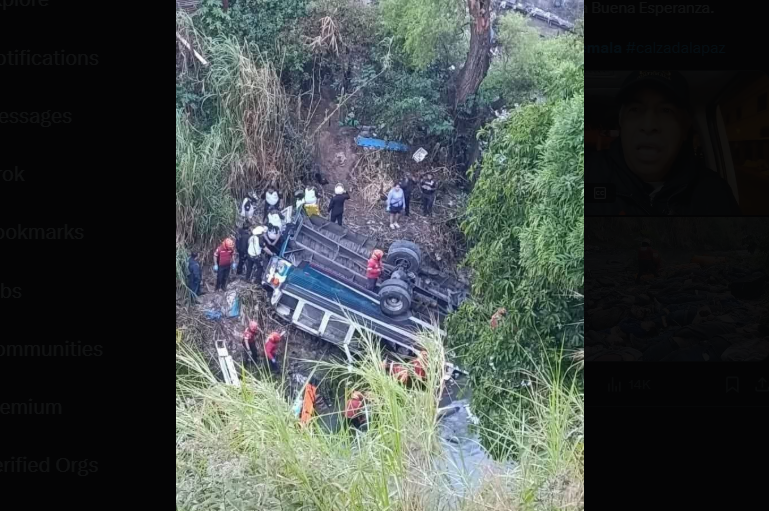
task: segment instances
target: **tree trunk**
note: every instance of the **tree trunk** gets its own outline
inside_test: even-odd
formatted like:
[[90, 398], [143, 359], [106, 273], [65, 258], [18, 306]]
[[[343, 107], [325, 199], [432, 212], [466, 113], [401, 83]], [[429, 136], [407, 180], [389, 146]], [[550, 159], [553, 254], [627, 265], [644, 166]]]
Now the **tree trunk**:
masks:
[[469, 11], [472, 17], [470, 46], [464, 66], [458, 78], [456, 98], [456, 105], [462, 105], [469, 96], [476, 93], [489, 68], [490, 60], [491, 39], [490, 0], [467, 0]]

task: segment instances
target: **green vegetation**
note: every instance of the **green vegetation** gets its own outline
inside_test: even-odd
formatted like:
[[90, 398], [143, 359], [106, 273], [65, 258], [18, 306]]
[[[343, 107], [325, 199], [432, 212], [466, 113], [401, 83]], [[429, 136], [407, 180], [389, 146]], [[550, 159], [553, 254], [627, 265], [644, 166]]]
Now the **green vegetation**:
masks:
[[[176, 210], [177, 288], [183, 283], [184, 265], [188, 252], [193, 249], [210, 249], [232, 230], [239, 205], [235, 199], [242, 197], [258, 183], [275, 182], [284, 190], [291, 190], [296, 179], [309, 168], [310, 145], [305, 133], [307, 122], [292, 116], [293, 105], [298, 99], [287, 94], [280, 82], [279, 76], [268, 60], [241, 45], [233, 38], [205, 38], [195, 31], [188, 16], [180, 13], [177, 17], [177, 26], [191, 39], [200, 41], [200, 48], [211, 62], [208, 68], [186, 67], [177, 81], [176, 144]], [[205, 95], [185, 91], [200, 101], [199, 105], [205, 105], [205, 115], [199, 115], [200, 106], [191, 113], [179, 107], [179, 89], [186, 85], [192, 91], [206, 91]]]
[[[515, 459], [518, 468], [485, 478], [479, 491], [461, 502], [460, 509], [560, 509], [581, 505], [583, 473], [583, 375], [576, 359], [583, 344], [583, 24], [575, 34], [542, 40], [517, 13], [501, 16], [494, 28], [500, 45], [489, 68], [470, 104], [455, 106], [453, 97], [470, 44], [466, 2], [455, 0], [383, 0], [371, 6], [357, 0], [238, 0], [226, 14], [217, 0], [204, 0], [193, 19], [177, 13], [177, 31], [208, 59], [205, 66], [186, 52], [177, 52], [176, 233], [177, 288], [182, 290], [188, 252], [198, 250], [208, 259], [215, 245], [233, 229], [239, 200], [249, 191], [274, 180], [285, 193], [309, 175], [316, 125], [309, 124], [322, 90], [334, 89], [344, 118], [351, 112], [357, 125], [374, 125], [378, 136], [431, 148], [438, 141], [452, 155], [464, 154], [478, 126], [483, 158], [467, 172], [473, 185], [465, 215], [458, 219], [469, 249], [465, 264], [472, 270], [473, 298], [447, 321], [449, 357], [471, 373], [474, 411], [481, 419], [479, 432], [484, 445], [497, 459]], [[332, 366], [338, 380], [361, 383], [372, 390], [376, 418], [371, 433], [354, 442], [348, 433], [296, 427], [281, 383], [245, 375], [242, 389], [220, 385], [200, 357], [181, 348], [177, 355], [177, 504], [180, 509], [258, 509], [438, 509], [441, 499], [454, 498], [439, 462], [443, 448], [436, 435], [436, 396], [421, 390], [406, 392], [381, 373], [374, 352], [351, 374]], [[509, 310], [498, 329], [491, 330], [488, 319], [499, 306]], [[510, 111], [509, 117], [489, 122], [492, 101]], [[430, 340], [431, 360], [443, 360], [443, 348]]]
[[[350, 373], [341, 365], [323, 364], [338, 377], [347, 396], [353, 388], [369, 391], [370, 426], [367, 434], [358, 437], [345, 428], [330, 432], [317, 417], [305, 428], [300, 427], [285, 396], [284, 385], [267, 378], [255, 379], [244, 371], [242, 386], [237, 389], [218, 382], [203, 359], [183, 343], [177, 343], [177, 469], [177, 505], [180, 510], [213, 509], [225, 502], [228, 509], [397, 510], [438, 510], [450, 503], [460, 510], [564, 509], [582, 500], [583, 399], [576, 387], [565, 385], [557, 368], [543, 374], [543, 384], [537, 392], [523, 391], [520, 397], [530, 402], [531, 415], [522, 415], [509, 409], [507, 426], [496, 433], [519, 447], [520, 463], [514, 468], [500, 467], [484, 475], [476, 489], [461, 496], [448, 479], [459, 474], [446, 457], [446, 447], [437, 434], [438, 400], [434, 392], [417, 388], [407, 390], [379, 368], [380, 357], [369, 340], [367, 357]], [[424, 340], [430, 355], [427, 389], [436, 387], [441, 380], [443, 349], [436, 339]]]
[[[481, 134], [490, 139], [468, 206], [468, 212], [462, 226], [471, 248], [465, 263], [474, 271], [473, 300], [450, 318], [448, 329], [450, 343], [473, 376], [476, 409], [491, 424], [500, 424], [506, 409], [517, 409], [524, 405], [499, 386], [499, 382], [519, 382], [529, 380], [521, 372], [532, 368], [532, 361], [544, 356], [557, 361], [583, 346], [583, 229], [584, 121], [583, 68], [568, 60], [559, 62], [557, 53], [548, 55], [548, 64], [538, 76], [534, 75], [533, 92], [542, 93], [547, 100], [515, 109], [507, 119], [494, 122]], [[509, 313], [498, 329], [491, 329], [488, 320], [497, 307], [506, 307]], [[578, 39], [564, 38], [562, 43], [547, 45], [552, 49], [582, 44]]]
[[384, 26], [401, 44], [406, 57], [403, 62], [418, 70], [424, 70], [437, 60], [448, 65], [456, 62], [457, 56], [462, 56], [467, 50], [461, 46], [467, 39], [460, 26], [464, 20], [465, 2], [460, 0], [383, 0], [379, 4]]

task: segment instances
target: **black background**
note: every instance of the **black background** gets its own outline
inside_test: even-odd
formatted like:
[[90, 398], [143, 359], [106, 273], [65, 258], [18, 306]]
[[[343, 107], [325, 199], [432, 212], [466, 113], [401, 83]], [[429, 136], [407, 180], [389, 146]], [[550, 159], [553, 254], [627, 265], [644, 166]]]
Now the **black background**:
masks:
[[[719, 364], [701, 363], [588, 363], [585, 368], [588, 393], [586, 406], [591, 438], [595, 438], [589, 462], [590, 479], [602, 482], [589, 498], [615, 509], [755, 509], [765, 484], [769, 393], [754, 392], [758, 379], [769, 376], [766, 363]], [[683, 42], [726, 45], [726, 55], [608, 55], [586, 54], [586, 70], [635, 69], [745, 70], [766, 68], [768, 43], [765, 24], [766, 5], [741, 2], [707, 2], [714, 14], [690, 15], [627, 15], [593, 14], [590, 0], [586, 4], [586, 45], [626, 42], [668, 44]], [[726, 379], [730, 376], [740, 377], [740, 393], [726, 393]], [[621, 392], [610, 392], [611, 382], [623, 384]], [[652, 390], [643, 390], [643, 381], [649, 381]], [[685, 4], [686, 0], [656, 3]]]
[[[103, 346], [103, 357], [0, 357], [1, 402], [61, 402], [62, 415], [34, 416], [0, 415], [0, 461], [22, 456], [30, 460], [51, 459], [51, 473], [0, 473], [5, 509], [101, 509], [128, 506], [135, 497], [149, 507], [157, 497], [161, 471], [171, 471], [170, 443], [165, 468], [156, 445], [164, 429], [171, 436], [171, 409], [167, 409], [165, 426], [160, 418], [160, 358], [156, 356], [159, 339], [156, 275], [162, 269], [157, 250], [160, 246], [155, 196], [160, 193], [162, 169], [156, 164], [161, 131], [156, 103], [162, 94], [158, 70], [163, 54], [157, 42], [161, 33], [154, 4], [49, 1], [47, 7], [0, 7], [0, 52], [26, 49], [43, 54], [58, 51], [99, 55], [98, 66], [0, 66], [0, 112], [71, 111], [72, 123], [46, 127], [30, 124], [0, 124], [0, 169], [24, 168], [24, 183], [0, 182], [0, 229], [14, 226], [83, 228], [83, 240], [1, 240], [0, 283], [22, 289], [22, 299], [0, 300], [3, 344], [63, 344], [68, 341]], [[96, 462], [97, 470], [84, 477], [55, 471], [57, 459]], [[166, 192], [171, 193], [169, 153]]]

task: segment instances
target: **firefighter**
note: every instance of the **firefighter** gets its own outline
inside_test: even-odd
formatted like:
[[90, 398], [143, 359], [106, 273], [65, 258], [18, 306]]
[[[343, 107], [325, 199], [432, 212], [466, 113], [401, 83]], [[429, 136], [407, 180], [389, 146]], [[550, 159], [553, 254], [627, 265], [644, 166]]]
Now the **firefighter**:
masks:
[[221, 290], [226, 291], [226, 287], [234, 256], [235, 241], [231, 237], [227, 237], [217, 248], [214, 253], [214, 269], [217, 273], [217, 278], [215, 291]]
[[252, 320], [246, 329], [243, 334], [243, 344], [248, 356], [249, 352], [251, 360], [255, 363], [258, 361], [257, 338], [259, 331], [257, 322]]
[[635, 283], [638, 284], [642, 275], [651, 273], [657, 278], [657, 269], [659, 265], [657, 253], [652, 248], [650, 240], [647, 238], [643, 238], [638, 251], [638, 256], [639, 268], [636, 277]]
[[500, 308], [491, 316], [490, 324], [492, 329], [496, 329], [504, 316], [506, 316], [507, 312], [505, 308]]
[[405, 385], [407, 385], [409, 381], [409, 373], [408, 368], [400, 364], [394, 362], [390, 362], [384, 361], [381, 365], [383, 370], [391, 375], [399, 382]]
[[278, 372], [278, 368], [276, 356], [277, 356], [277, 350], [280, 342], [285, 336], [285, 330], [280, 332], [274, 331], [269, 334], [265, 344], [265, 355], [271, 371]]
[[305, 427], [309, 422], [314, 412], [317, 397], [318, 383], [315, 378], [311, 378], [309, 382], [307, 382], [304, 393], [304, 397], [300, 414], [300, 424]]
[[424, 350], [422, 350], [415, 359], [412, 363], [413, 370], [419, 381], [425, 381], [426, 377], [426, 373], [425, 369], [427, 365], [427, 352]]
[[353, 391], [346, 405], [345, 412], [345, 417], [349, 425], [360, 431], [365, 431], [367, 428], [365, 409], [365, 397], [363, 393], [359, 391]]
[[368, 280], [367, 283], [367, 288], [372, 291], [375, 289], [376, 283], [383, 270], [382, 263], [383, 251], [379, 249], [375, 249], [368, 261], [366, 275]]

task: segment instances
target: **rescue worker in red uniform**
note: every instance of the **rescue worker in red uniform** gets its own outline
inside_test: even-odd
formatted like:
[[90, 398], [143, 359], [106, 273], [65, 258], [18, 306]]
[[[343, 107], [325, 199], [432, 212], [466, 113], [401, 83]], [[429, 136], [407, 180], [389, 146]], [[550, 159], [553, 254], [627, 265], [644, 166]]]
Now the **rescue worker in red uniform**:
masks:
[[256, 335], [259, 333], [259, 330], [257, 322], [252, 320], [246, 329], [243, 334], [243, 343], [247, 354], [250, 353], [252, 361], [256, 363], [258, 359], [258, 355]]
[[383, 251], [379, 249], [375, 249], [368, 261], [366, 274], [368, 279], [367, 288], [372, 291], [375, 289], [376, 283], [383, 270], [382, 263]]
[[412, 363], [412, 367], [415, 373], [419, 380], [424, 381], [426, 378], [426, 373], [425, 368], [427, 364], [427, 352], [423, 350], [419, 354], [416, 359]]
[[278, 332], [274, 331], [268, 335], [265, 345], [265, 356], [272, 371], [278, 372], [278, 368], [276, 356], [277, 356], [277, 350], [280, 342], [285, 335], [285, 331]]
[[365, 397], [363, 393], [359, 391], [354, 391], [347, 402], [345, 410], [345, 418], [351, 426], [361, 431], [365, 431], [367, 427], [365, 411]]
[[226, 291], [227, 282], [234, 256], [235, 241], [231, 238], [227, 238], [222, 243], [214, 252], [214, 268], [217, 272], [217, 278], [215, 291], [221, 290]]
[[500, 308], [492, 315], [490, 323], [492, 329], [496, 329], [504, 316], [506, 316], [507, 312], [505, 308]]
[[398, 381], [404, 385], [408, 383], [409, 379], [409, 375], [408, 368], [400, 364], [394, 362], [390, 362], [384, 361], [382, 363], [382, 367], [385, 371], [391, 375]]
[[635, 282], [637, 285], [640, 281], [640, 276], [650, 273], [657, 277], [657, 271], [660, 265], [659, 255], [656, 251], [652, 249], [650, 240], [644, 237], [638, 250], [638, 257], [639, 267]]

